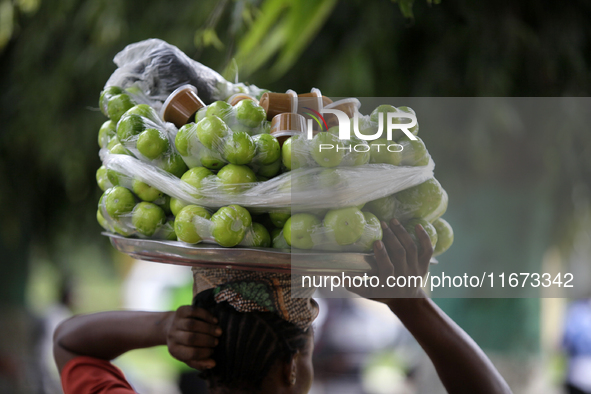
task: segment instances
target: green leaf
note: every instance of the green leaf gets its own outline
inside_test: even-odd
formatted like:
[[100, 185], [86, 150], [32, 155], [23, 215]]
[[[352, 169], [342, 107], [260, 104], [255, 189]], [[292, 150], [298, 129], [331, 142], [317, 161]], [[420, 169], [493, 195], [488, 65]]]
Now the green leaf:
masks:
[[14, 28], [13, 21], [14, 15], [14, 11], [13, 6], [10, 1], [6, 0], [0, 3], [0, 49], [4, 48], [4, 47], [9, 41], [12, 36]]
[[258, 15], [254, 21], [250, 30], [238, 43], [238, 50], [235, 59], [239, 66], [242, 77], [250, 75], [273, 57], [278, 54], [278, 59], [271, 71], [272, 77], [277, 77], [285, 73], [294, 63], [325, 22], [336, 4], [336, 0], [304, 0], [300, 1], [288, 0], [265, 0]]
[[218, 50], [222, 50], [224, 47], [224, 45], [213, 28], [206, 28], [198, 30], [195, 34], [194, 40], [195, 44], [198, 48], [204, 48], [212, 46]]
[[295, 2], [287, 24], [286, 30], [287, 41], [281, 52], [277, 61], [271, 70], [272, 77], [276, 78], [282, 75], [290, 69], [304, 50], [321, 28], [336, 5], [336, 0], [327, 0], [317, 1], [309, 0]]
[[[414, 1], [415, 0], [394, 0], [392, 1], [398, 3], [400, 10], [404, 17], [409, 19], [413, 19], [414, 17], [412, 9]], [[429, 4], [433, 0], [427, 0]], [[434, 0], [437, 1], [439, 0]]]
[[266, 0], [263, 4], [259, 15], [253, 24], [250, 30], [240, 41], [238, 45], [238, 51], [236, 55], [237, 60], [246, 59], [256, 51], [261, 49], [260, 45], [268, 34], [270, 30], [276, 22], [282, 12], [288, 5], [288, 1], [284, 0]]

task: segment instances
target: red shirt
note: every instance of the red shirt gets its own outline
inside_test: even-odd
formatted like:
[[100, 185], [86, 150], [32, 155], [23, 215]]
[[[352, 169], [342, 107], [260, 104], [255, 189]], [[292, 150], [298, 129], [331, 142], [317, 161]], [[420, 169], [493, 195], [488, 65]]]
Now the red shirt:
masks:
[[91, 357], [81, 356], [73, 359], [68, 362], [63, 369], [61, 375], [62, 386], [65, 394], [136, 394], [123, 375], [122, 371], [107, 361]]

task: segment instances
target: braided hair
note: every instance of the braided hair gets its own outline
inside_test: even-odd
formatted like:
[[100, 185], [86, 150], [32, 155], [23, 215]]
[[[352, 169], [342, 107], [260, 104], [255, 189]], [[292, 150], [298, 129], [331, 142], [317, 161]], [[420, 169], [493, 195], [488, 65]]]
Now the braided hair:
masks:
[[207, 310], [218, 318], [218, 324], [222, 329], [222, 334], [212, 356], [216, 363], [214, 368], [201, 372], [200, 376], [208, 382], [210, 388], [231, 390], [259, 390], [272, 365], [279, 361], [288, 362], [298, 350], [302, 350], [306, 345], [308, 338], [307, 332], [284, 320], [276, 314], [271, 312], [238, 312], [226, 301], [216, 303], [213, 296], [213, 288], [196, 294], [193, 305]]

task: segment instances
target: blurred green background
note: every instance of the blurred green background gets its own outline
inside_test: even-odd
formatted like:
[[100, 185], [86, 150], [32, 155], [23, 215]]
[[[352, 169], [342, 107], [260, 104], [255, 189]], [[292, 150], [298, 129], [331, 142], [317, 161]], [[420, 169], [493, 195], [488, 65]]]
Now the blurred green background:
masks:
[[[100, 191], [95, 182], [95, 171], [100, 165], [96, 135], [104, 119], [98, 108], [98, 96], [110, 74], [114, 71], [113, 56], [128, 44], [152, 37], [164, 39], [231, 80], [236, 79], [275, 91], [306, 92], [317, 86], [326, 96], [459, 96], [588, 96], [591, 89], [591, 3], [582, 0], [566, 2], [444, 0], [440, 2], [414, 1], [258, 0], [209, 1], [3, 0], [0, 4], [0, 294], [3, 325], [29, 327], [28, 321], [57, 299], [59, 286], [65, 279], [75, 284], [75, 313], [120, 307], [120, 284], [133, 263], [112, 250], [94, 216]], [[516, 252], [516, 256], [532, 259], [531, 267], [541, 269], [549, 254], [552, 261], [567, 265], [575, 242], [589, 226], [591, 171], [591, 134], [588, 129], [575, 129], [553, 134], [546, 130], [528, 130], [526, 134], [506, 136], [489, 129], [484, 136], [422, 134], [438, 166], [437, 176], [450, 195], [450, 214], [460, 222], [463, 206], [476, 211], [485, 206], [493, 217], [496, 207], [509, 204], [516, 212], [526, 206], [530, 217], [544, 217], [531, 253]], [[526, 358], [544, 351], [545, 310], [560, 310], [561, 306], [546, 306], [538, 300], [471, 300], [440, 300], [441, 304], [482, 346], [500, 354]], [[498, 219], [486, 231], [505, 234], [505, 238], [518, 237], [531, 241], [527, 233]], [[16, 342], [0, 346], [0, 361], [27, 351]], [[27, 342], [20, 329], [14, 328], [15, 338]], [[542, 202], [531, 207], [531, 198]]]

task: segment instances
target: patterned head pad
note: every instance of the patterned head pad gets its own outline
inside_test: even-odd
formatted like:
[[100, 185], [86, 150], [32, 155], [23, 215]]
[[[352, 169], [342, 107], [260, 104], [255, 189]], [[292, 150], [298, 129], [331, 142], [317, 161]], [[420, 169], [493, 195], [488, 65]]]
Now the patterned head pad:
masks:
[[[252, 312], [256, 311], [277, 313], [280, 317], [306, 331], [318, 314], [318, 305], [311, 297], [315, 289], [301, 287], [301, 277], [296, 275], [264, 272], [247, 271], [230, 269], [218, 269], [193, 267], [194, 283], [193, 293], [196, 295], [203, 291], [213, 288], [214, 297], [216, 302], [226, 301], [240, 312]], [[296, 292], [291, 289], [298, 289]]]

